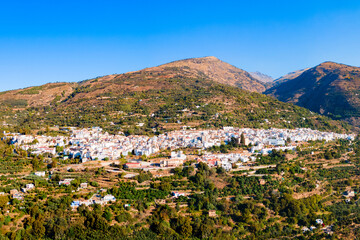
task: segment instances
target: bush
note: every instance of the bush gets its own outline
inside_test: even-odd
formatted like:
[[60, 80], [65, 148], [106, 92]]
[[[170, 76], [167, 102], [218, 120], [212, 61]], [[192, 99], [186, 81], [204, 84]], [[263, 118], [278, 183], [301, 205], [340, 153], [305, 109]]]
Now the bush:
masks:
[[92, 182], [91, 180], [90, 185], [94, 187], [99, 187], [99, 184], [97, 182], [93, 181]]

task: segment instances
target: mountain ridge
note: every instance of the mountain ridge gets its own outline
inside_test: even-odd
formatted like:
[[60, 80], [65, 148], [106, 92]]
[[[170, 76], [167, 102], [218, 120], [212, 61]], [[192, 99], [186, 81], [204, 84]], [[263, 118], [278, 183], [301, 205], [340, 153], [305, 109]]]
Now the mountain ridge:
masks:
[[360, 110], [360, 100], [359, 96], [360, 86], [360, 68], [330, 61], [327, 61], [306, 70], [294, 78], [282, 82], [265, 91], [264, 93], [276, 97], [281, 101], [293, 103], [319, 113], [327, 115], [337, 119], [347, 120], [347, 121], [359, 126]]
[[306, 68], [304, 69], [299, 70], [291, 72], [290, 72], [276, 79], [272, 82], [272, 86], [275, 86], [287, 81], [291, 80], [297, 77], [303, 73], [304, 72], [308, 70], [310, 68]]

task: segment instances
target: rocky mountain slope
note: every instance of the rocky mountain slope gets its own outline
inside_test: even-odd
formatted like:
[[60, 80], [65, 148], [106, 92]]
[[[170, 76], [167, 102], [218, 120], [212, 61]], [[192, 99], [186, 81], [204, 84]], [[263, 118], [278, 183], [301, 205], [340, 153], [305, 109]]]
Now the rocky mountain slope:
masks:
[[292, 79], [288, 79], [277, 85], [265, 91], [266, 94], [274, 96], [281, 101], [288, 102], [310, 109], [312, 111], [327, 115], [337, 119], [344, 119], [356, 125], [359, 125], [360, 109], [360, 68], [332, 62], [324, 62], [324, 63], [304, 71]]

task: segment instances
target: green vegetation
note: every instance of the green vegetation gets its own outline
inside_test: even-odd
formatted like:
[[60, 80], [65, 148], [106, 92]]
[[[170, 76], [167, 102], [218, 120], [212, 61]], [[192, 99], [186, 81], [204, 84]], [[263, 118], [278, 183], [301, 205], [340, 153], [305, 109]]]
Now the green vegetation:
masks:
[[21, 91], [20, 90], [18, 94], [27, 95], [34, 95], [39, 94], [42, 89], [43, 91], [43, 87], [42, 86], [38, 86], [36, 87], [32, 87]]
[[21, 108], [26, 107], [28, 106], [27, 100], [21, 99], [8, 99], [3, 101], [3, 104], [11, 107], [23, 107]]
[[121, 183], [118, 187], [112, 188], [110, 191], [116, 198], [121, 199], [139, 200], [148, 201], [152, 201], [155, 199], [164, 199], [170, 193], [169, 191], [153, 189], [140, 190], [136, 190], [135, 185], [133, 184], [125, 183]]
[[[322, 130], [340, 131], [349, 130], [349, 126], [343, 123], [333, 121], [323, 116], [314, 114], [307, 110], [293, 105], [284, 103], [261, 94], [248, 92], [235, 87], [219, 84], [205, 79], [181, 78], [172, 78], [168, 79], [143, 81], [142, 78], [129, 79], [122, 77], [111, 80], [113, 90], [104, 94], [97, 94], [105, 85], [80, 85], [67, 99], [60, 101], [60, 95], [53, 100], [50, 106], [28, 108], [24, 111], [18, 112], [16, 118], [10, 117], [6, 120], [22, 128], [38, 129], [53, 125], [65, 126], [86, 127], [99, 126], [112, 133], [122, 131], [128, 134], [142, 134], [151, 135], [187, 125], [192, 125], [202, 128], [217, 128], [225, 126], [261, 128], [267, 128], [271, 127], [286, 128], [303, 127]], [[128, 83], [140, 90], [127, 91], [116, 86], [124, 86]], [[21, 103], [8, 103], [12, 106], [18, 105]], [[146, 89], [148, 85], [152, 85], [153, 89]]]
[[[253, 176], [252, 170], [244, 171], [225, 172], [222, 168], [210, 168], [202, 162], [194, 165], [195, 161], [189, 161], [183, 166], [172, 169], [172, 175], [159, 177], [159, 173], [141, 172], [132, 180], [122, 178], [123, 174], [107, 172], [105, 167], [88, 167], [78, 170], [70, 164], [58, 160], [55, 173], [48, 180], [30, 174], [35, 170], [46, 170], [48, 158], [31, 156], [27, 152], [16, 149], [6, 141], [0, 142], [0, 171], [4, 175], [0, 177], [0, 190], [6, 194], [0, 196], [0, 227], [2, 231], [1, 239], [102, 239], [106, 238], [117, 239], [276, 239], [289, 237], [299, 239], [321, 239], [329, 237], [314, 220], [323, 219], [325, 226], [331, 226], [332, 237], [336, 239], [351, 238], [359, 233], [360, 212], [358, 206], [360, 186], [360, 141], [351, 142], [340, 140], [332, 143], [312, 142], [299, 146], [299, 152], [274, 152], [268, 155], [259, 155], [255, 165], [275, 164], [275, 167], [258, 169]], [[74, 212], [70, 207], [70, 203], [76, 199], [89, 200], [95, 196], [104, 196], [111, 193], [117, 201], [106, 205], [79, 206]], [[24, 200], [16, 200], [8, 193], [13, 189], [19, 190], [28, 183], [32, 183], [37, 187], [24, 194]], [[58, 181], [65, 178], [75, 178], [69, 186], [59, 186]], [[350, 190], [357, 192], [348, 202], [344, 201], [343, 193]], [[171, 191], [186, 192], [186, 196], [175, 198], [171, 196]], [[341, 156], [328, 159], [324, 153], [334, 151]], [[227, 151], [234, 151], [242, 148], [230, 142]], [[77, 190], [82, 182], [89, 182], [88, 189]], [[316, 230], [303, 233], [301, 228], [315, 226]], [[212, 149], [215, 153], [220, 149]]]

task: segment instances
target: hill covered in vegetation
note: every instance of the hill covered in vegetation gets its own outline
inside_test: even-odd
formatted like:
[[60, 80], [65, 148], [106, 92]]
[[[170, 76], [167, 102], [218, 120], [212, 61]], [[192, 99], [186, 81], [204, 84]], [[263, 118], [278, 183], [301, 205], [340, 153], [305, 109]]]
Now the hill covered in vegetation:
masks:
[[[130, 134], [150, 134], [179, 128], [183, 126], [207, 128], [228, 126], [253, 127], [285, 127], [289, 128], [298, 127], [307, 127], [325, 130], [341, 131], [346, 127], [343, 123], [330, 120], [325, 117], [315, 114], [303, 108], [279, 101], [261, 94], [240, 89], [232, 77], [233, 83], [226, 82], [226, 76], [234, 76], [233, 67], [215, 58], [210, 57], [199, 59], [188, 59], [138, 71], [117, 75], [110, 75], [77, 83], [58, 83], [2, 93], [0, 97], [2, 104], [2, 119], [4, 123], [17, 128], [22, 132], [54, 125], [83, 127], [100, 126], [109, 131], [114, 132], [123, 131]], [[224, 76], [220, 80], [217, 76]], [[228, 70], [222, 67], [229, 66]], [[245, 71], [244, 76], [248, 75]]]
[[338, 119], [346, 120], [355, 125], [359, 126], [360, 108], [360, 100], [359, 96], [360, 86], [360, 68], [332, 62], [325, 62], [315, 67], [310, 68], [294, 78], [292, 78], [285, 80], [264, 92], [264, 93], [274, 96], [282, 101], [293, 103], [319, 113]]

